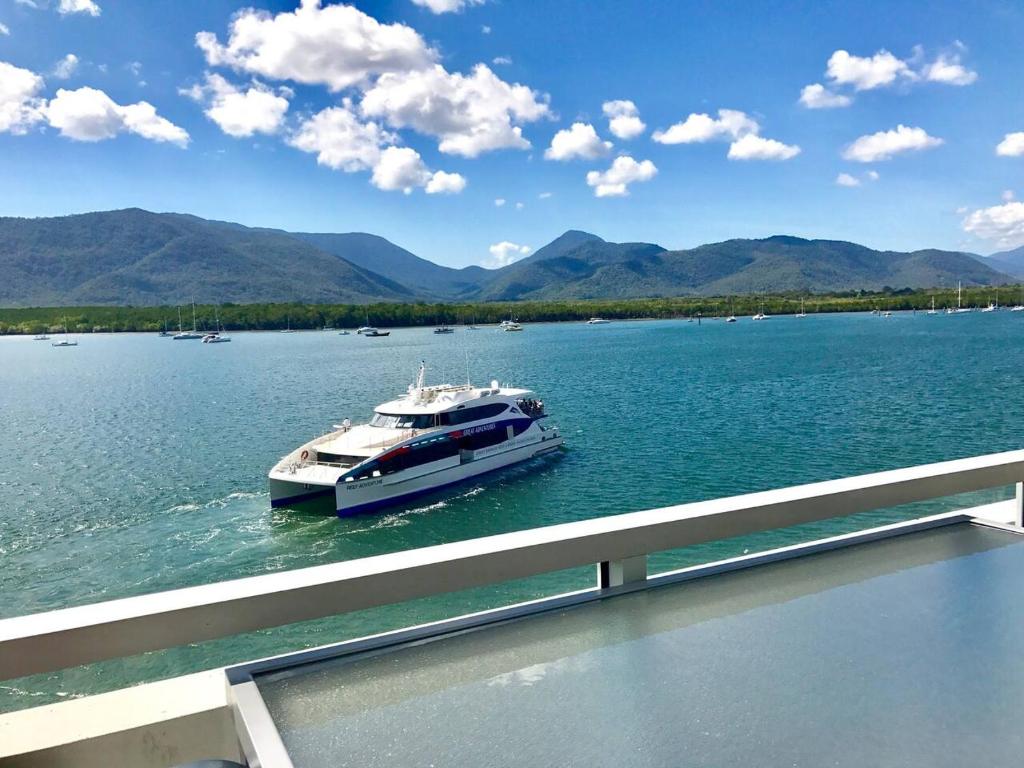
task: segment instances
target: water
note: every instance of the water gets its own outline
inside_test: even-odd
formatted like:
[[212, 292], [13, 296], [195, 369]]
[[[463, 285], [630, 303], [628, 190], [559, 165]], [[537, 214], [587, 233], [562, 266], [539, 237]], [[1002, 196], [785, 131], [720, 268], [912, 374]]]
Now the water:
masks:
[[[231, 344], [211, 346], [144, 335], [84, 336], [77, 348], [57, 349], [29, 338], [0, 338], [0, 617], [347, 559], [508, 531], [1020, 447], [1024, 408], [1024, 315], [1006, 313], [932, 317], [922, 314], [884, 318], [868, 315], [826, 315], [739, 323], [667, 321], [532, 325], [518, 335], [487, 329], [437, 337], [427, 329], [398, 330], [385, 339], [328, 333], [238, 333]], [[478, 383], [492, 378], [535, 388], [568, 441], [565, 452], [460, 488], [454, 495], [429, 497], [381, 514], [341, 520], [269, 508], [265, 474], [279, 456], [343, 419], [365, 420], [374, 405], [405, 390], [422, 359], [428, 362], [428, 382], [466, 379], [467, 365]], [[578, 571], [222, 641], [0, 685], [0, 709], [33, 705], [52, 699], [334, 640], [580, 585], [592, 574]], [[897, 518], [901, 512], [885, 513], [709, 546], [674, 556], [675, 565]]]

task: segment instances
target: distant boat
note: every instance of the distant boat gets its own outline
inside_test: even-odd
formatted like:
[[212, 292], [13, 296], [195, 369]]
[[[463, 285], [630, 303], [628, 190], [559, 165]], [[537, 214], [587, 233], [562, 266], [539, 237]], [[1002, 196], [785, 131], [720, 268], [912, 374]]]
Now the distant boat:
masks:
[[338, 335], [345, 336], [351, 335], [349, 334], [351, 333], [347, 330], [343, 330], [338, 333]]
[[60, 340], [53, 342], [51, 346], [56, 347], [78, 347], [78, 341], [69, 338], [66, 320], [66, 317], [64, 320], [64, 337]]
[[34, 335], [33, 340], [37, 341], [41, 341], [50, 340], [50, 336], [49, 336], [44, 333], [42, 334]]
[[377, 330], [372, 327], [373, 326], [365, 325], [356, 329], [356, 335], [362, 335], [370, 331]]
[[362, 330], [362, 335], [365, 337], [386, 337], [390, 335], [390, 331], [381, 331], [375, 328], [370, 327]]
[[433, 333], [436, 334], [451, 334], [455, 332], [454, 328], [447, 325], [442, 325], [434, 328]]
[[998, 308], [996, 304], [991, 302], [985, 307], [980, 311], [984, 313], [995, 312]]
[[286, 324], [286, 329], [282, 329], [278, 332], [283, 333], [294, 333], [294, 332], [290, 327], [290, 317], [288, 317], [286, 321], [287, 325]]
[[181, 317], [181, 310], [180, 306], [178, 307], [179, 321], [179, 332], [173, 336], [173, 340], [201, 340], [205, 335], [198, 332], [197, 327], [194, 301], [192, 302], [193, 322], [193, 328], [190, 332], [182, 330]]
[[232, 338], [224, 333], [219, 321], [219, 315], [215, 315], [215, 321], [217, 330], [208, 334], [203, 337], [202, 341], [204, 344], [223, 343], [230, 342]]
[[725, 322], [728, 323], [735, 323], [737, 322], [737, 318], [733, 315], [729, 315], [729, 316], [725, 318]]
[[808, 316], [804, 310], [804, 300], [802, 297], [801, 302], [801, 307], [800, 312], [795, 316], [798, 318], [804, 318]]
[[523, 326], [516, 322], [509, 322], [504, 324], [502, 330], [506, 332], [516, 332], [523, 331]]
[[585, 324], [592, 325], [597, 325], [608, 324], [612, 321], [599, 317], [591, 317]]
[[962, 284], [958, 280], [957, 308], [949, 307], [946, 311], [947, 314], [958, 314], [971, 312], [971, 309], [962, 307]]
[[927, 312], [928, 315], [937, 315], [938, 313], [935, 307], [935, 299], [932, 295], [931, 302], [931, 308]]
[[768, 317], [764, 311], [764, 306], [763, 301], [760, 309], [757, 314], [753, 315], [752, 319], [756, 321], [766, 320]]
[[891, 311], [887, 310], [886, 310], [882, 313], [882, 317], [886, 318], [890, 318], [893, 316]]

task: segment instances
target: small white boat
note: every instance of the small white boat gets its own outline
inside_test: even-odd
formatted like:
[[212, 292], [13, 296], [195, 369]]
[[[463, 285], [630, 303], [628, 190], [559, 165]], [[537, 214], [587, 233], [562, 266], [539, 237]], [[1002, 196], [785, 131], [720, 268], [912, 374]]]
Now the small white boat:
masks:
[[803, 318], [808, 317], [804, 309], [804, 300], [802, 297], [801, 302], [801, 307], [800, 312], [795, 316], [798, 318]]
[[591, 317], [585, 324], [592, 325], [598, 325], [609, 324], [611, 321], [607, 319], [599, 317]]
[[337, 333], [341, 336], [347, 336], [351, 333], [347, 330], [343, 330]]
[[295, 332], [290, 327], [290, 317], [288, 317], [286, 321], [286, 329], [280, 329], [278, 333], [290, 334]]
[[53, 347], [77, 347], [78, 343], [76, 340], [69, 338], [67, 326], [65, 317], [64, 328], [64, 334], [62, 339], [55, 341], [50, 345]]
[[725, 318], [725, 323], [736, 323], [737, 319], [733, 314]]
[[45, 334], [39, 334], [34, 336], [32, 340], [39, 341], [43, 341], [50, 340], [51, 337]]
[[231, 342], [231, 337], [224, 333], [219, 320], [219, 314], [215, 314], [216, 330], [207, 334], [201, 339], [204, 344], [222, 343]]
[[368, 328], [362, 331], [362, 336], [371, 338], [376, 337], [386, 337], [390, 335], [390, 331], [381, 331], [376, 328]]
[[927, 312], [928, 315], [937, 315], [938, 313], [935, 307], [935, 300], [933, 295], [931, 302], [931, 308]]
[[327, 504], [339, 517], [355, 514], [406, 502], [416, 497], [556, 450], [564, 443], [557, 428], [543, 425], [546, 415], [543, 402], [533, 397], [531, 390], [500, 386], [496, 380], [486, 387], [475, 387], [470, 384], [425, 386], [425, 367], [421, 365], [416, 382], [400, 397], [375, 407], [371, 422], [355, 426], [346, 419], [330, 433], [305, 443], [281, 459], [268, 474], [272, 508]]
[[193, 300], [192, 304], [193, 320], [193, 329], [189, 331], [182, 330], [181, 313], [180, 305], [178, 308], [179, 320], [179, 332], [173, 336], [173, 340], [201, 340], [205, 335], [197, 331], [195, 304]]
[[368, 332], [377, 330], [373, 327], [368, 325], [364, 325], [356, 329], [356, 335], [362, 335]]
[[957, 307], [947, 307], [946, 313], [950, 315], [967, 313], [971, 312], [971, 308], [962, 307], [962, 285], [960, 281], [958, 281]]
[[885, 310], [882, 314], [883, 319], [884, 318], [890, 318], [893, 316], [891, 311], [887, 310]]
[[436, 334], [451, 334], [455, 332], [454, 328], [446, 325], [442, 325], [434, 328], [433, 333]]
[[984, 313], [988, 313], [997, 311], [998, 307], [994, 302], [990, 302], [986, 307], [980, 311]]
[[516, 322], [510, 322], [503, 326], [502, 330], [506, 332], [516, 332], [523, 331], [523, 326]]

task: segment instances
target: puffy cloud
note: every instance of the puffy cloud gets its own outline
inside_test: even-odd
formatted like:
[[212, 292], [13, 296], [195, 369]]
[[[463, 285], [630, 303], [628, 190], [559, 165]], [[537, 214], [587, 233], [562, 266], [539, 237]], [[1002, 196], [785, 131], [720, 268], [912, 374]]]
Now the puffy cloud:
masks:
[[656, 131], [652, 137], [656, 142], [664, 144], [700, 143], [723, 138], [737, 139], [747, 134], [758, 133], [759, 124], [741, 111], [720, 108], [717, 120], [704, 113], [691, 113], [686, 120], [675, 124], [665, 131]]
[[207, 73], [204, 86], [196, 85], [180, 92], [199, 102], [208, 104], [205, 114], [219, 126], [224, 133], [237, 138], [251, 136], [256, 133], [269, 134], [276, 133], [282, 125], [290, 104], [285, 96], [291, 94], [287, 89], [277, 92], [258, 82], [254, 82], [245, 90], [240, 89], [219, 75]]
[[393, 128], [411, 128], [421, 133], [439, 138], [439, 151], [472, 158], [489, 151], [506, 148], [525, 149], [531, 147], [516, 122], [532, 122], [550, 114], [546, 98], [541, 98], [528, 87], [520, 84], [509, 84], [500, 79], [485, 64], [477, 64], [470, 76], [447, 72], [440, 64], [425, 70], [383, 74], [365, 93], [361, 103], [361, 111], [366, 117], [380, 118]]
[[853, 55], [844, 50], [836, 50], [828, 60], [826, 74], [836, 85], [851, 85], [857, 91], [869, 90], [888, 85], [900, 78], [914, 79], [916, 76], [907, 63], [883, 49], [869, 57], [861, 57]]
[[541, 192], [538, 196], [539, 199], [548, 199], [552, 197], [553, 193], [549, 192]]
[[352, 6], [338, 4], [322, 7], [320, 0], [302, 0], [301, 6], [292, 12], [283, 12], [276, 15], [250, 8], [240, 11], [233, 18], [227, 43], [221, 44], [214, 33], [203, 31], [196, 35], [196, 42], [211, 66], [226, 65], [241, 71], [277, 80], [292, 80], [306, 84], [322, 84], [336, 91], [364, 82], [372, 75], [421, 69], [431, 66], [437, 55], [414, 29], [400, 23], [383, 24]]
[[1009, 202], [1014, 200], [1015, 194], [1013, 190], [1008, 189], [1003, 191], [1001, 195], [1001, 199], [1005, 202]]
[[503, 241], [489, 246], [490, 260], [481, 263], [484, 267], [494, 268], [503, 267], [521, 259], [532, 252], [532, 248], [528, 246], [508, 241]]
[[432, 176], [417, 152], [411, 148], [391, 146], [382, 151], [372, 174], [372, 184], [383, 190], [401, 190], [408, 195], [417, 187], [425, 186]]
[[675, 124], [665, 131], [656, 131], [652, 137], [655, 141], [663, 144], [702, 143], [714, 140], [732, 140], [727, 157], [739, 160], [786, 160], [796, 156], [801, 151], [799, 147], [759, 136], [760, 125], [742, 111], [720, 108], [717, 120], [704, 113], [692, 113], [684, 121]]
[[592, 125], [576, 122], [570, 128], [558, 131], [553, 138], [550, 146], [544, 153], [545, 158], [553, 160], [564, 161], [576, 158], [593, 159], [607, 155], [612, 147], [612, 143], [600, 139]]
[[43, 79], [34, 72], [0, 61], [0, 133], [7, 132], [15, 134], [24, 134], [31, 126], [44, 118], [45, 101], [37, 95], [44, 85]]
[[628, 155], [623, 155], [616, 158], [608, 170], [602, 172], [598, 171], [589, 171], [586, 177], [587, 184], [594, 188], [595, 197], [627, 196], [629, 183], [650, 181], [657, 173], [657, 167], [649, 160], [638, 162]]
[[77, 68], [79, 63], [79, 58], [75, 55], [70, 53], [66, 55], [55, 64], [53, 70], [53, 76], [59, 79], [68, 79], [73, 75]]
[[748, 134], [731, 143], [728, 153], [728, 158], [738, 160], [788, 160], [799, 154], [801, 150], [799, 146], [785, 144], [776, 140], [766, 138], [753, 134]]
[[524, 203], [520, 202], [516, 202], [515, 205], [516, 210], [523, 210], [525, 206], [524, 207]]
[[889, 159], [898, 154], [937, 147], [945, 143], [942, 139], [930, 136], [924, 129], [917, 127], [908, 127], [900, 124], [895, 129], [862, 136], [846, 147], [842, 154], [844, 159], [860, 162], [872, 162]]
[[804, 87], [801, 92], [799, 102], [804, 106], [810, 109], [818, 109], [837, 108], [849, 106], [852, 102], [852, 98], [846, 95], [836, 93], [831, 91], [821, 84], [815, 83]]
[[859, 179], [847, 173], [839, 173], [835, 181], [836, 185], [847, 187], [855, 187], [860, 186], [861, 183]]
[[185, 130], [158, 115], [154, 106], [144, 101], [128, 105], [118, 105], [103, 91], [88, 87], [83, 87], [73, 91], [59, 89], [56, 95], [45, 108], [46, 117], [50, 125], [58, 129], [63, 136], [80, 141], [94, 142], [109, 139], [122, 132], [129, 132], [157, 142], [169, 142], [185, 148], [190, 138]]
[[440, 14], [458, 12], [469, 6], [478, 5], [483, 4], [484, 0], [413, 0], [414, 4], [419, 6], [428, 8], [434, 14]]
[[[100, 16], [101, 11], [100, 7], [92, 0], [60, 0], [58, 8], [58, 12], [62, 15], [84, 13], [94, 17]], [[32, 3], [33, 7], [38, 7]]]
[[506, 65], [511, 65], [513, 62], [511, 58], [507, 56], [499, 56], [492, 59], [492, 64], [497, 66]]
[[9, 28], [4, 24], [0, 22], [0, 35], [9, 36], [10, 32]]
[[961, 64], [960, 54], [952, 54], [948, 55], [942, 54], [936, 60], [923, 68], [922, 75], [927, 81], [936, 82], [959, 86], [969, 85], [976, 81], [978, 74], [968, 69]]
[[502, 198], [496, 198], [494, 201], [494, 205], [497, 207], [502, 207], [507, 203], [506, 199]]
[[303, 151], [316, 154], [318, 164], [347, 172], [354, 172], [373, 168], [379, 162], [382, 146], [396, 142], [398, 137], [382, 128], [376, 122], [362, 122], [354, 112], [350, 101], [346, 99], [341, 106], [327, 108], [304, 120], [296, 132], [287, 140], [290, 145]]
[[1015, 248], [1024, 245], [1024, 202], [1007, 201], [1000, 205], [973, 211], [962, 221], [962, 226], [965, 231], [980, 238], [992, 241], [995, 247], [1001, 249]]
[[1024, 131], [1020, 132], [1007, 133], [1001, 142], [997, 145], [996, 150], [997, 155], [1004, 156], [1024, 156]]
[[614, 100], [603, 103], [602, 110], [609, 119], [609, 131], [619, 139], [629, 140], [645, 132], [646, 126], [640, 118], [638, 110], [634, 102], [627, 100]]
[[872, 181], [877, 181], [880, 176], [878, 172], [873, 170], [868, 170], [865, 175], [868, 179]]
[[442, 171], [437, 171], [432, 174], [425, 187], [426, 194], [456, 194], [462, 191], [466, 187], [467, 183], [466, 179], [461, 174]]

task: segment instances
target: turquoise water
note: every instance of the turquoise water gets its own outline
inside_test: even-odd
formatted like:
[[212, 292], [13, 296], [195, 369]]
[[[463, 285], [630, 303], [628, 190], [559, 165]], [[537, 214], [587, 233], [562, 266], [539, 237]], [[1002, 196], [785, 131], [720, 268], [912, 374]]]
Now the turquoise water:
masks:
[[[56, 349], [28, 338], [0, 338], [0, 617], [341, 560], [461, 539], [883, 469], [1022, 447], [1024, 315], [998, 312], [954, 317], [902, 314], [886, 320], [872, 315], [827, 315], [732, 323], [667, 321], [532, 325], [518, 335], [488, 329], [437, 337], [427, 329], [396, 330], [389, 338], [369, 339], [332, 333], [236, 333], [231, 344], [205, 345], [148, 335], [84, 336], [78, 348]], [[421, 359], [428, 362], [428, 381], [493, 379], [535, 388], [568, 441], [564, 453], [510, 470], [456, 491], [382, 513], [343, 520], [269, 508], [264, 475], [278, 457], [344, 418], [367, 419], [374, 405], [405, 390]], [[587, 583], [591, 572], [577, 571], [318, 622], [0, 685], [0, 708], [27, 706], [70, 695], [357, 635]], [[698, 548], [675, 556], [671, 563], [690, 562], [845, 529], [846, 521]], [[900, 517], [897, 511], [867, 515], [869, 524]]]

